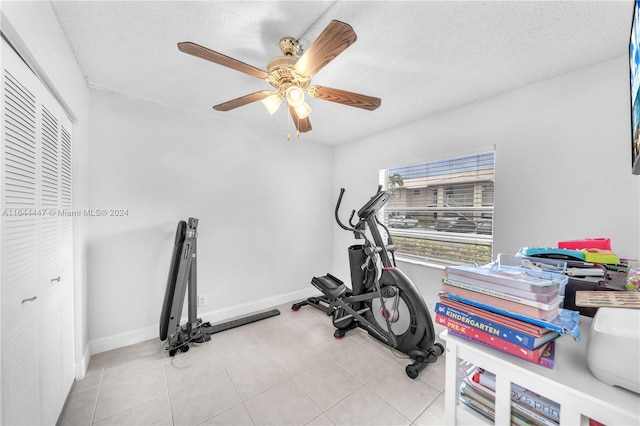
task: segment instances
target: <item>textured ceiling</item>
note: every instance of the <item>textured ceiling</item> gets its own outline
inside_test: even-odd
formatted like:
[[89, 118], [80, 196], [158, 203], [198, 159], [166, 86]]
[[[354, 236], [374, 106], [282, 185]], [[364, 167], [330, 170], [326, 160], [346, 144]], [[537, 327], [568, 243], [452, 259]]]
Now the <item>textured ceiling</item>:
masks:
[[282, 36], [296, 36], [306, 48], [333, 18], [351, 24], [358, 37], [357, 41], [316, 75], [312, 83], [382, 98], [382, 107], [372, 112], [310, 98], [312, 131], [302, 135], [300, 139], [336, 144], [347, 142], [564, 73], [627, 54], [633, 4], [630, 0], [612, 2], [570, 1], [498, 2], [425, 1], [415, 2], [391, 1], [304, 1], [197, 1], [122, 2], [114, 1], [53, 1], [52, 6], [90, 87], [238, 122], [265, 131], [286, 135], [288, 127], [293, 128], [285, 107], [271, 117], [259, 101], [226, 113], [214, 111], [212, 106], [271, 86], [266, 82], [178, 51], [175, 43], [191, 41], [265, 70], [270, 59], [281, 54], [277, 43]]

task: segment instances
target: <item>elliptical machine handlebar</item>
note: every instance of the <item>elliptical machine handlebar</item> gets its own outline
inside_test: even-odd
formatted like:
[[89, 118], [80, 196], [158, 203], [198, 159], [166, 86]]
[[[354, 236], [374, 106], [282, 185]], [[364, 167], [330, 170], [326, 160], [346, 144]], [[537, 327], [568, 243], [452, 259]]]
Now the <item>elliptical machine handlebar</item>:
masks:
[[337, 203], [335, 209], [335, 217], [336, 221], [341, 228], [348, 231], [355, 231], [355, 228], [350, 228], [343, 224], [340, 219], [339, 216], [339, 210], [341, 203], [345, 190], [344, 188], [341, 188]]
[[349, 222], [352, 227], [346, 226], [340, 219], [339, 215], [339, 211], [341, 203], [345, 190], [344, 188], [341, 188], [337, 203], [335, 209], [335, 217], [336, 221], [341, 228], [347, 231], [352, 231], [357, 238], [362, 238], [366, 241], [369, 242], [365, 232], [361, 229], [359, 229], [361, 223], [365, 223], [361, 220], [355, 225], [352, 224], [352, 220], [355, 214], [355, 209], [352, 213]]
[[358, 225], [354, 225], [353, 222], [353, 218], [355, 215], [356, 211], [354, 210], [353, 209], [349, 219], [349, 223], [352, 228], [354, 228]]

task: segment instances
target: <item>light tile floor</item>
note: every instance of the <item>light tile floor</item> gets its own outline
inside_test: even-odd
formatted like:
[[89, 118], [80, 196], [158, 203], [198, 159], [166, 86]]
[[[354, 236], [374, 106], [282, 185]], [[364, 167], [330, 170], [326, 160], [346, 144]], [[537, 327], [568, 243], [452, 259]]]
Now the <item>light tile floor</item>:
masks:
[[444, 409], [444, 354], [434, 363], [427, 366], [416, 380], [409, 379], [403, 370], [409, 361], [395, 357], [388, 348], [360, 330], [351, 330], [343, 340], [334, 339], [332, 322], [324, 313], [307, 306], [296, 312], [291, 311], [291, 303], [277, 307], [281, 315], [213, 335], [211, 342], [191, 346], [188, 352], [170, 358], [158, 339], [99, 354], [92, 357], [85, 379], [75, 382], [59, 420], [58, 425], [371, 425], [438, 425], [443, 423]]

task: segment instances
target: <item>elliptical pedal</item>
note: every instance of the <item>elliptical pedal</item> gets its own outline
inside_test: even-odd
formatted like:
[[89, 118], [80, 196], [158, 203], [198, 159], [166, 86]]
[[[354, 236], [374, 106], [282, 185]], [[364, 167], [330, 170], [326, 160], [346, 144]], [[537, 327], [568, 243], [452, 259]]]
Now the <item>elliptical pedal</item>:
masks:
[[313, 285], [332, 301], [345, 294], [347, 289], [345, 284], [340, 280], [329, 273], [324, 276], [320, 277], [313, 277], [312, 281], [312, 285]]

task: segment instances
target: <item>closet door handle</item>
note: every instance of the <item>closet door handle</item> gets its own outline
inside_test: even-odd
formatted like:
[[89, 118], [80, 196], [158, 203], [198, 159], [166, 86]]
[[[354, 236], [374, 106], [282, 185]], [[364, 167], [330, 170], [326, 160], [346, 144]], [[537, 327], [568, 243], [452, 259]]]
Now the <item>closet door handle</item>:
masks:
[[55, 281], [60, 282], [60, 278], [62, 277], [59, 276], [55, 278], [52, 278], [50, 282], [51, 282], [51, 283]]
[[27, 302], [31, 302], [36, 300], [37, 298], [37, 296], [33, 296], [33, 297], [25, 299], [22, 300], [21, 304], [23, 304]]

